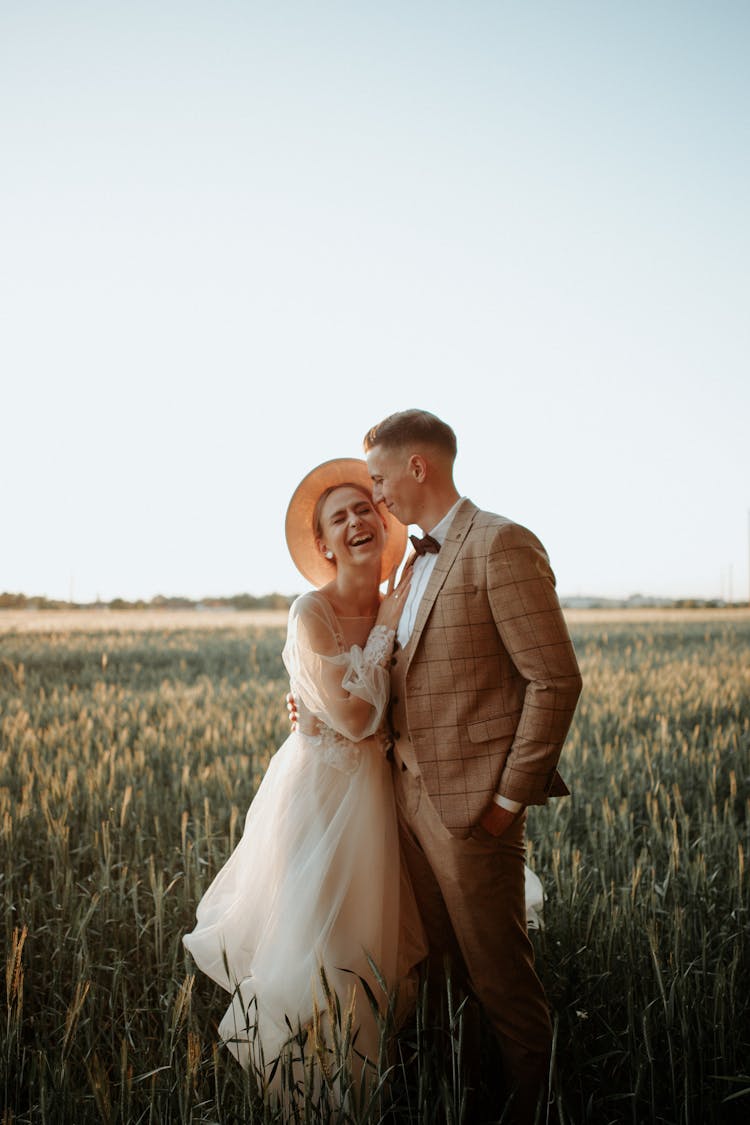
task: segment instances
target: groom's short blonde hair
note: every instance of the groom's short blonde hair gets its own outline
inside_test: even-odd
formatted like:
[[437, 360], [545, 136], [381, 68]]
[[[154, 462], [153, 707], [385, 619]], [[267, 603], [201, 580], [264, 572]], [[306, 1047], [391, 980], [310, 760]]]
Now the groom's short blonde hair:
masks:
[[390, 415], [367, 432], [364, 439], [364, 449], [366, 453], [377, 446], [387, 449], [416, 449], [425, 445], [433, 447], [454, 460], [457, 452], [457, 438], [451, 427], [436, 416], [424, 410], [411, 409]]

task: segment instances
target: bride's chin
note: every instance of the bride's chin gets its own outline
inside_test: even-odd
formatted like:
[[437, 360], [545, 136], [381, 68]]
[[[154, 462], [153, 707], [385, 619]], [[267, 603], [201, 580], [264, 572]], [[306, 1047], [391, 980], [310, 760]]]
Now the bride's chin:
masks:
[[383, 553], [374, 551], [350, 556], [349, 565], [355, 570], [359, 571], [367, 569], [379, 570]]

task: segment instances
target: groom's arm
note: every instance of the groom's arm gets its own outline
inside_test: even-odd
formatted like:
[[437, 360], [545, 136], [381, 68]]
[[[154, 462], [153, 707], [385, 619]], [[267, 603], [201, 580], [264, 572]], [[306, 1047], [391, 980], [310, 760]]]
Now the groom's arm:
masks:
[[515, 736], [497, 787], [500, 796], [525, 805], [545, 802], [581, 690], [582, 682], [573, 647], [555, 589], [555, 579], [545, 550], [533, 534], [519, 525], [507, 524], [497, 530], [487, 562], [488, 596], [499, 635], [518, 672], [527, 681], [524, 701]]

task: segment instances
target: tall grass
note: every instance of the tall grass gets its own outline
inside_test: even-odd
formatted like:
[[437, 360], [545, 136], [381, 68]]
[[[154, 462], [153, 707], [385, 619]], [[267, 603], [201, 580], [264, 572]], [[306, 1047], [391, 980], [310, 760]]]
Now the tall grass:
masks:
[[[351, 1120], [421, 1123], [478, 1120], [467, 1095], [479, 1062], [483, 1070], [480, 1104], [493, 1106], [495, 1062], [488, 1036], [470, 1031], [474, 1017], [460, 996], [445, 989], [446, 1011], [437, 1013], [425, 992], [414, 1021], [390, 1042], [381, 1062], [387, 1078], [371, 1103], [340, 1093], [355, 1078], [337, 1067], [339, 1090], [278, 1111], [216, 1040], [215, 1027], [227, 997], [195, 970], [180, 946], [200, 896], [240, 835], [244, 814], [272, 753], [287, 734], [280, 630], [4, 636], [0, 641], [0, 880], [5, 943], [6, 1005], [0, 1062], [3, 1122], [249, 1122]], [[574, 634], [586, 686], [564, 755], [564, 772], [574, 795], [529, 815], [531, 861], [547, 887], [546, 929], [536, 937], [539, 967], [556, 1017], [554, 1095], [563, 1122], [718, 1123], [746, 1120], [750, 1101], [750, 984], [747, 857], [750, 843], [750, 622], [578, 626]]]

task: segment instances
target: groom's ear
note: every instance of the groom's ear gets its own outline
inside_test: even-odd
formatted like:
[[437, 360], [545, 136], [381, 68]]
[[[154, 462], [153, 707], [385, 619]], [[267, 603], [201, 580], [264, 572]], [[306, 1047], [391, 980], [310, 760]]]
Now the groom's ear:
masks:
[[409, 472], [413, 475], [416, 480], [420, 481], [424, 480], [427, 474], [427, 460], [420, 454], [411, 454], [409, 461]]

